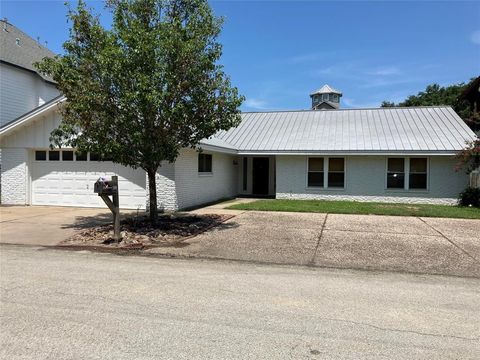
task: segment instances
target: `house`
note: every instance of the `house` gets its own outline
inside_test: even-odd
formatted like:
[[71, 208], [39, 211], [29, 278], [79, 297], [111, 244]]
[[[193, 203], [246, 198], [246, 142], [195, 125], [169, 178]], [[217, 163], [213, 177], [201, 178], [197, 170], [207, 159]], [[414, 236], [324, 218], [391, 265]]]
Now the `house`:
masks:
[[52, 79], [39, 73], [33, 64], [45, 57], [54, 57], [53, 53], [37, 41], [33, 39], [11, 24], [5, 19], [0, 20], [0, 79], [0, 127], [16, 118], [40, 106], [59, 95], [59, 93]]
[[[11, 24], [5, 19], [0, 19], [0, 26], [0, 127], [22, 115], [40, 106], [50, 100], [59, 95], [59, 93], [52, 79], [39, 73], [32, 64], [39, 61], [44, 57], [54, 57], [52, 52]], [[2, 163], [1, 150], [0, 152], [0, 168]]]
[[[176, 210], [195, 206], [227, 197], [240, 196], [275, 197], [279, 199], [337, 199], [369, 201], [446, 204], [455, 204], [457, 196], [468, 184], [468, 176], [462, 172], [454, 172], [455, 153], [464, 147], [466, 141], [474, 140], [474, 134], [456, 113], [448, 106], [399, 108], [340, 109], [340, 92], [326, 85], [311, 94], [311, 110], [243, 113], [240, 125], [227, 131], [222, 131], [199, 143], [200, 152], [194, 149], [183, 149], [174, 163], [163, 163], [157, 174], [158, 207], [167, 210]], [[99, 155], [77, 153], [72, 149], [49, 149], [49, 134], [62, 121], [58, 109], [65, 98], [52, 93], [53, 98], [32, 109], [28, 109], [14, 119], [3, 123], [0, 129], [0, 144], [3, 160], [1, 172], [2, 189], [1, 200], [3, 204], [104, 207], [103, 201], [93, 192], [93, 185], [99, 176], [119, 175], [120, 207], [134, 209], [146, 207], [148, 192], [145, 171], [100, 160]]]

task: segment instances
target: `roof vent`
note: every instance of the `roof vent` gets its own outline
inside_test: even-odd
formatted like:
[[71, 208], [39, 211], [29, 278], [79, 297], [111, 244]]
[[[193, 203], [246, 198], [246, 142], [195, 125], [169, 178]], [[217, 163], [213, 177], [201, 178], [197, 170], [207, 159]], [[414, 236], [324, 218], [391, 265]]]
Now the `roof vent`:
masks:
[[6, 17], [2, 20], [3, 24], [3, 31], [8, 32], [8, 19]]
[[16, 38], [15, 43], [16, 41], [16, 45], [20, 46], [20, 39], [18, 38]]

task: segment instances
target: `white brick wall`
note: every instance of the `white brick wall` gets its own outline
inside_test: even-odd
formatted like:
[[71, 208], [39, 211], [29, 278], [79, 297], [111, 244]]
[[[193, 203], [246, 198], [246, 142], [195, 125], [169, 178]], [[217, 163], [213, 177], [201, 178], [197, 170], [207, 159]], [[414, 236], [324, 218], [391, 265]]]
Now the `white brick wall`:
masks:
[[429, 187], [427, 191], [385, 190], [386, 162], [386, 156], [352, 156], [346, 157], [346, 189], [313, 189], [307, 187], [307, 156], [277, 156], [276, 162], [277, 180], [276, 197], [280, 199], [294, 198], [299, 199], [328, 199], [391, 202], [450, 204], [455, 203], [458, 195], [468, 184], [468, 178], [464, 172], [454, 172], [455, 160], [449, 157], [430, 157], [429, 166]]
[[225, 154], [203, 151], [207, 154], [212, 154], [212, 175], [200, 175], [198, 172], [198, 152], [192, 149], [183, 149], [175, 164], [175, 171], [177, 202], [180, 209], [191, 207], [210, 202], [223, 198], [236, 196], [238, 192], [237, 186], [238, 166], [233, 163], [236, 156]]
[[[158, 169], [156, 177], [157, 195], [157, 203], [158, 208], [162, 210], [166, 210], [170, 211], [178, 209], [176, 192], [175, 183], [175, 167], [173, 163], [163, 162], [161, 167]], [[148, 174], [147, 177], [147, 210], [149, 205], [149, 191]]]
[[1, 181], [2, 188], [1, 195], [1, 200], [2, 204], [23, 205], [27, 204], [27, 186], [28, 182], [27, 159], [27, 153], [26, 149], [4, 148], [2, 152]]
[[192, 149], [185, 149], [181, 151], [179, 156], [174, 164], [164, 163], [158, 171], [157, 178], [157, 195], [159, 208], [166, 210], [177, 210], [196, 206], [223, 198], [235, 196], [237, 194], [238, 174], [238, 166], [233, 163], [236, 156], [218, 153], [212, 153], [212, 175], [200, 175], [198, 172], [198, 152]]

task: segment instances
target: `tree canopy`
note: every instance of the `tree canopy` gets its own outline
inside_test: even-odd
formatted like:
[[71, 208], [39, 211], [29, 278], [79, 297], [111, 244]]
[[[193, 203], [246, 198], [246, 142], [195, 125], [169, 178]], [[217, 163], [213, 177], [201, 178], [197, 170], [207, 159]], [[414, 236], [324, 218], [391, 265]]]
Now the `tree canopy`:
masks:
[[475, 114], [466, 100], [461, 99], [461, 95], [470, 83], [475, 80], [474, 78], [468, 83], [463, 83], [455, 84], [443, 87], [437, 84], [428, 85], [424, 91], [420, 91], [415, 95], [410, 95], [403, 101], [396, 104], [393, 102], [387, 101], [383, 101], [381, 105], [383, 107], [392, 107], [399, 106], [403, 107], [424, 106], [433, 106], [448, 105], [452, 107], [467, 124], [472, 130], [480, 129], [480, 119], [477, 114]]
[[69, 9], [67, 17], [71, 24], [69, 39], [64, 44], [64, 55], [45, 59], [37, 65], [41, 72], [49, 75], [55, 80], [60, 91], [68, 98], [62, 109], [62, 123], [51, 135], [52, 145], [74, 147], [81, 151], [94, 152], [123, 165], [143, 169], [147, 172], [149, 183], [151, 220], [156, 220], [157, 204], [155, 175], [162, 161], [174, 162], [181, 148], [196, 147], [201, 139], [210, 137], [219, 130], [226, 130], [240, 122], [239, 107], [244, 99], [232, 85], [219, 62], [222, 52], [222, 46], [217, 40], [221, 30], [222, 19], [214, 16], [206, 0], [109, 0], [107, 6], [114, 16], [110, 30], [105, 28], [82, 0], [75, 9]]

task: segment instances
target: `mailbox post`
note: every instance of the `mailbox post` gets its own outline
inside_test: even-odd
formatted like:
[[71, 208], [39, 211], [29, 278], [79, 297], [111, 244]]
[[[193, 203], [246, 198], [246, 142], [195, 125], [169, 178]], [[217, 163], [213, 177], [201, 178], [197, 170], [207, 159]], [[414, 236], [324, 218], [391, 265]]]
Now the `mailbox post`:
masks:
[[[95, 182], [94, 187], [94, 192], [98, 194], [109, 208], [113, 215], [114, 227], [114, 238], [117, 242], [121, 240], [120, 231], [120, 218], [119, 201], [118, 180], [118, 176], [112, 176], [111, 180], [107, 180], [104, 178], [100, 178]], [[110, 199], [110, 195], [112, 196], [112, 200]]]

